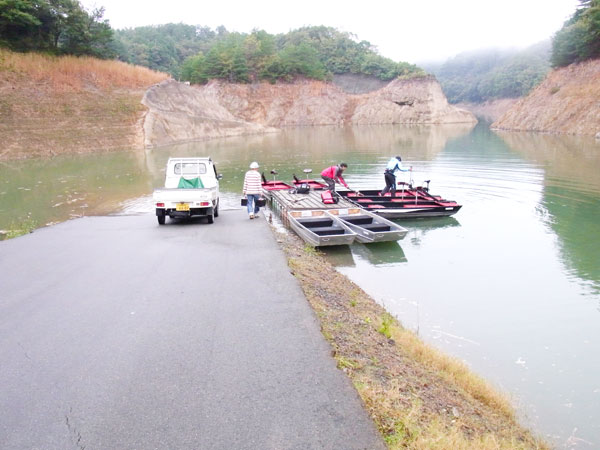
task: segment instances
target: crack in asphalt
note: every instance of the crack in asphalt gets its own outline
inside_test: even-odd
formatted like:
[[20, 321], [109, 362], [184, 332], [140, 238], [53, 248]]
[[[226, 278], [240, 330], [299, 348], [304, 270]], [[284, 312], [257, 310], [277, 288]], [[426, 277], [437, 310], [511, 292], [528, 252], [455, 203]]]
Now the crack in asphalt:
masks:
[[67, 428], [70, 434], [75, 440], [75, 444], [79, 450], [85, 450], [86, 446], [82, 444], [82, 437], [80, 432], [76, 429], [74, 425], [72, 425], [69, 418], [70, 413], [72, 416], [73, 410], [71, 406], [69, 409], [69, 414], [65, 415], [65, 419]]
[[25, 358], [31, 361], [32, 360], [30, 356], [28, 355], [27, 351], [23, 345], [19, 342], [17, 343], [22, 350], [23, 350]]

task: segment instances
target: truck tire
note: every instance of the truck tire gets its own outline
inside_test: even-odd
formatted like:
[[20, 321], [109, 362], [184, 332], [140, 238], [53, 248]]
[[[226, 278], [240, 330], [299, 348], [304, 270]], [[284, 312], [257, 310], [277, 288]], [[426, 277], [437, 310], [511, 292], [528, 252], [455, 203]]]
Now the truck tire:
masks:
[[159, 225], [164, 225], [165, 223], [166, 216], [164, 215], [159, 215], [161, 216], [157, 216], [157, 218]]
[[218, 217], [219, 215], [219, 201], [217, 201], [217, 204], [214, 210], [214, 217]]
[[207, 216], [207, 223], [210, 224], [214, 223], [214, 219], [215, 215], [214, 213]]

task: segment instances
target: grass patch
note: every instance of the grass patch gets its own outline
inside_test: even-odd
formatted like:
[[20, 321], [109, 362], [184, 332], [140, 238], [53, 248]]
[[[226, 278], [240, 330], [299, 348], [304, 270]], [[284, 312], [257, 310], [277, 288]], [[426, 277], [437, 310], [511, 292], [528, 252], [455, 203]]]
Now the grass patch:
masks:
[[299, 281], [307, 298], [320, 320], [322, 333], [330, 343], [337, 365], [351, 380], [386, 444], [391, 449], [475, 449], [479, 450], [548, 449], [547, 445], [518, 424], [510, 401], [462, 363], [429, 346], [408, 330], [356, 285], [335, 270], [320, 253], [308, 251], [297, 237], [290, 234], [285, 237], [282, 244], [292, 271]]
[[318, 250], [314, 247], [307, 244], [305, 244], [303, 249], [305, 253], [309, 254], [310, 255], [316, 255], [318, 254]]
[[17, 223], [13, 222], [5, 233], [5, 238], [9, 239], [21, 236], [27, 234], [32, 233], [38, 226], [37, 222], [30, 218], [29, 218]]
[[392, 337], [392, 330], [391, 328], [394, 321], [393, 315], [392, 317], [388, 312], [384, 313], [381, 319], [381, 324], [379, 328], [378, 327], [378, 332], [382, 334], [389, 339]]
[[54, 89], [60, 91], [80, 91], [90, 86], [102, 89], [112, 89], [116, 88], [139, 89], [145, 88], [168, 78], [167, 74], [115, 60], [101, 60], [93, 57], [55, 56], [33, 52], [25, 53], [17, 53], [4, 49], [0, 49], [0, 73], [25, 76], [37, 83], [50, 86]]

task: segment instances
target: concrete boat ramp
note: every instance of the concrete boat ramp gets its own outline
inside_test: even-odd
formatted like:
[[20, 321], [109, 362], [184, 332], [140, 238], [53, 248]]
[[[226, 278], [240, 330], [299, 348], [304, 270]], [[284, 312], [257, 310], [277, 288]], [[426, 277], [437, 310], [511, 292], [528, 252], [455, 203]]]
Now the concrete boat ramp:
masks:
[[202, 222], [157, 224], [153, 215], [82, 218], [39, 230], [29, 235], [0, 243], [0, 448], [6, 449], [385, 449], [349, 380], [337, 368], [314, 315], [264, 219], [250, 221], [243, 210], [223, 211], [212, 226]]

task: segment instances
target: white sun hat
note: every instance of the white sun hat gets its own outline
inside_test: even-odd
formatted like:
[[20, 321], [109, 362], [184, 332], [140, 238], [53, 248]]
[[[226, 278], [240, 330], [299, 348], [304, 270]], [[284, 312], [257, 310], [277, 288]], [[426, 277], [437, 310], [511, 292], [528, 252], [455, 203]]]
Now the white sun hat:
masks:
[[249, 169], [255, 169], [259, 168], [259, 164], [255, 161], [251, 163], [249, 167], [251, 168]]

